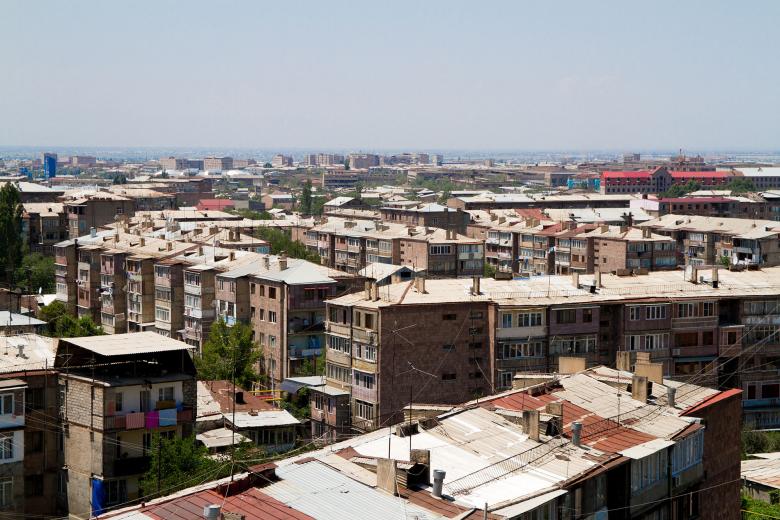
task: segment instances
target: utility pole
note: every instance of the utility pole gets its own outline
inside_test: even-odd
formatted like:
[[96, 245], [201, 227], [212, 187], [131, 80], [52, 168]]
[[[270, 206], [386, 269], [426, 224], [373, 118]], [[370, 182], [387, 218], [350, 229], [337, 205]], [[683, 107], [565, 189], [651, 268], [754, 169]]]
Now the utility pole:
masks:
[[159, 496], [161, 489], [161, 465], [162, 467], [161, 452], [162, 439], [158, 434], [157, 443], [157, 455], [158, 459], [157, 464], [157, 492]]

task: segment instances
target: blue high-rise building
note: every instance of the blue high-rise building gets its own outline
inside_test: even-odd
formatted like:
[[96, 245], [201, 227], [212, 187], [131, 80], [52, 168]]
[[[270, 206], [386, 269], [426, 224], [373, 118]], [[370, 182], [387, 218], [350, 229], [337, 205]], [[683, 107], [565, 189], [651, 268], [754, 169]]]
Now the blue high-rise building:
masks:
[[51, 178], [56, 176], [57, 162], [58, 157], [56, 153], [42, 153], [42, 161], [44, 173], [45, 178]]

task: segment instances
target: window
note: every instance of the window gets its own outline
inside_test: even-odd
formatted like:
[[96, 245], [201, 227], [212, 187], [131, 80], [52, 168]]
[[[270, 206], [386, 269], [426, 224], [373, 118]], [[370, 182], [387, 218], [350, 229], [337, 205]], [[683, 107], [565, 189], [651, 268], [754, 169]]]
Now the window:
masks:
[[170, 401], [174, 400], [174, 386], [170, 386], [166, 387], [159, 388], [158, 393], [159, 396], [158, 401]]
[[454, 344], [444, 344], [442, 348], [445, 353], [449, 353], [455, 351], [456, 348]]
[[341, 382], [348, 383], [351, 381], [351, 372], [349, 368], [337, 365], [330, 363], [326, 363], [326, 374], [328, 378], [336, 380]]
[[455, 373], [443, 373], [441, 378], [445, 381], [449, 381], [456, 380], [457, 377]]
[[28, 388], [26, 392], [26, 403], [28, 408], [35, 410], [40, 410], [44, 409], [44, 388]]
[[376, 362], [376, 353], [377, 351], [375, 346], [365, 345], [363, 348], [363, 359], [369, 361]]
[[12, 459], [14, 455], [14, 450], [13, 433], [0, 436], [0, 459]]
[[675, 476], [687, 469], [701, 462], [703, 454], [703, 431], [699, 430], [693, 434], [677, 442], [672, 449], [672, 475]]
[[276, 340], [277, 340], [276, 336], [272, 335], [269, 335], [268, 338], [268, 344], [270, 348], [275, 348], [276, 346]]
[[678, 318], [687, 318], [695, 316], [695, 305], [692, 303], [679, 303], [678, 306]]
[[595, 334], [585, 336], [555, 336], [550, 345], [550, 354], [569, 354], [594, 352], [596, 348], [597, 343]]
[[106, 498], [106, 504], [110, 505], [115, 504], [122, 503], [127, 501], [127, 486], [125, 480], [115, 480], [111, 481], [105, 482]]
[[706, 331], [702, 333], [702, 345], [713, 345], [713, 340], [714, 336], [713, 331]]
[[344, 338], [337, 336], [327, 336], [327, 344], [328, 348], [345, 354], [350, 354], [350, 341], [348, 338]]
[[540, 357], [544, 356], [543, 342], [539, 341], [525, 341], [523, 342], [512, 342], [499, 344], [497, 355], [501, 359], [520, 359], [530, 357]]
[[499, 372], [499, 383], [502, 388], [508, 388], [512, 386], [512, 381], [514, 376], [513, 372]]
[[268, 311], [268, 321], [271, 323], [276, 323], [277, 321], [277, 313], [274, 311]]
[[667, 475], [667, 462], [668, 456], [666, 450], [661, 450], [653, 454], [638, 460], [632, 460], [631, 465], [631, 486], [632, 494], [635, 494], [660, 481], [666, 479]]
[[363, 419], [370, 420], [374, 420], [374, 405], [370, 403], [359, 400], [355, 400], [354, 412], [355, 416]]
[[649, 320], [660, 320], [666, 318], [666, 311], [667, 307], [664, 305], [655, 305], [651, 306], [647, 306], [647, 313], [646, 318]]
[[642, 317], [641, 313], [642, 307], [638, 306], [630, 306], [629, 309], [629, 319], [632, 321], [637, 321], [641, 319], [642, 319]]
[[368, 389], [370, 390], [374, 388], [375, 377], [373, 374], [369, 374], [355, 371], [354, 378], [356, 386]]
[[517, 315], [517, 327], [529, 327], [542, 325], [542, 312], [524, 312]]
[[259, 321], [265, 321], [265, 310], [263, 309], [258, 309], [258, 317]]
[[123, 411], [123, 393], [121, 392], [116, 392], [114, 398], [115, 396], [115, 412], [119, 412]]
[[585, 308], [587, 309], [583, 309], [583, 313], [582, 315], [583, 317], [582, 321], [586, 323], [588, 323], [592, 322], [593, 314], [593, 309], [591, 308]]
[[451, 245], [432, 245], [430, 248], [430, 255], [447, 255], [451, 254]]
[[445, 321], [451, 321], [456, 320], [457, 316], [456, 314], [449, 313], [447, 314], [443, 314], [442, 316], [442, 320]]
[[155, 319], [161, 321], [166, 322], [170, 322], [170, 309], [162, 307], [155, 307]]
[[43, 431], [28, 431], [27, 442], [25, 442], [25, 453], [27, 454], [38, 453], [42, 451], [43, 447]]
[[556, 311], [556, 320], [558, 324], [567, 324], [576, 323], [576, 309], [560, 309]]
[[6, 507], [11, 505], [13, 501], [13, 487], [12, 480], [10, 477], [0, 479], [0, 507]]
[[268, 298], [271, 299], [276, 299], [276, 295], [277, 289], [274, 287], [268, 287]]
[[502, 328], [512, 328], [513, 316], [511, 313], [503, 313], [502, 316]]
[[715, 314], [715, 303], [713, 302], [703, 302], [702, 311], [702, 316], [714, 316]]
[[0, 399], [2, 410], [1, 409], [2, 415], [14, 414], [14, 398], [13, 394], [4, 394], [0, 396]]

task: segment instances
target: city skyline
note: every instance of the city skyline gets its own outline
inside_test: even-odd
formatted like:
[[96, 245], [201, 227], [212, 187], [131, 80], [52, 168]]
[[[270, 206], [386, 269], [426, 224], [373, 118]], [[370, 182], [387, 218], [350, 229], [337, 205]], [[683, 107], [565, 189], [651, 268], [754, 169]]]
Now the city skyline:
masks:
[[[8, 146], [281, 148], [321, 149], [616, 150], [653, 149], [684, 150], [771, 150], [777, 147], [772, 124], [780, 105], [772, 89], [778, 73], [765, 65], [772, 61], [772, 24], [779, 6], [766, 2], [743, 6], [724, 3], [659, 4], [653, 11], [617, 3], [601, 4], [598, 9], [574, 3], [539, 5], [501, 3], [488, 10], [466, 3], [395, 3], [390, 6], [300, 3], [295, 6], [244, 3], [228, 6], [199, 3], [154, 5], [154, 10], [84, 2], [75, 5], [10, 3], [6, 13], [9, 25], [0, 37], [0, 48], [10, 50], [1, 60], [9, 79], [0, 86], [0, 107], [7, 123], [0, 129], [0, 143]], [[74, 20], [91, 30], [77, 32], [67, 20]]]

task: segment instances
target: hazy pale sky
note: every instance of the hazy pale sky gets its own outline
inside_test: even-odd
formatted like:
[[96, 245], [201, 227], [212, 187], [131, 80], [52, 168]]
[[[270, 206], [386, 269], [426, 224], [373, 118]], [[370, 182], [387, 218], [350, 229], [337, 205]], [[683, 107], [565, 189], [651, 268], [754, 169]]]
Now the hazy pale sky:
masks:
[[332, 1], [62, 1], [0, 0], [0, 145], [302, 147], [306, 148], [513, 149], [780, 149], [780, 47], [778, 43], [780, 1], [579, 1]]

